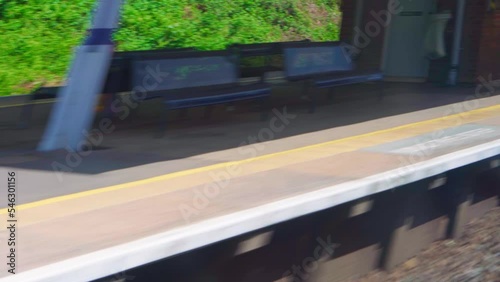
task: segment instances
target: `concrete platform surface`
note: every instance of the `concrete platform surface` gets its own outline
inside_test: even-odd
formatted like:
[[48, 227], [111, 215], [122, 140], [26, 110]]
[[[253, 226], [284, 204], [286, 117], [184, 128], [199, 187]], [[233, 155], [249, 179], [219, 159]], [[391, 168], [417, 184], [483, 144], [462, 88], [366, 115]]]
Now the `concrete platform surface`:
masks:
[[[236, 161], [385, 129], [494, 105], [500, 104], [500, 96], [493, 96], [494, 93], [477, 95], [473, 87], [445, 88], [429, 85], [388, 83], [386, 95], [382, 101], [378, 101], [372, 85], [363, 85], [338, 88], [334, 101], [326, 102], [325, 96], [318, 92], [321, 106], [315, 114], [307, 114], [307, 102], [293, 100], [299, 87], [282, 87], [274, 91], [272, 118], [266, 122], [260, 122], [257, 114], [243, 104], [236, 104], [236, 112], [226, 112], [223, 107], [215, 109], [213, 118], [209, 121], [202, 118], [203, 109], [189, 111], [189, 119], [177, 118], [177, 111], [172, 114], [172, 127], [164, 138], [153, 138], [160, 108], [156, 101], [139, 106], [137, 116], [114, 120], [111, 126], [114, 130], [105, 133], [100, 130], [99, 123], [102, 119], [96, 119], [94, 130], [99, 130], [95, 138], [98, 149], [79, 156], [68, 150], [42, 154], [34, 151], [45, 126], [49, 107], [45, 105], [37, 106], [34, 115], [33, 126], [29, 129], [15, 129], [20, 107], [0, 107], [0, 119], [6, 123], [4, 128], [0, 124], [0, 169], [15, 169], [18, 174], [22, 175], [23, 189], [18, 191], [17, 204], [23, 204], [41, 200], [110, 186], [229, 161]], [[7, 199], [0, 196], [0, 208], [6, 207]], [[496, 126], [495, 119], [486, 122]]]
[[[257, 131], [243, 130], [236, 133], [237, 138], [217, 135], [220, 129], [211, 128], [182, 133], [138, 146], [144, 139], [119, 131], [106, 144], [125, 139], [136, 146], [126, 147], [126, 155], [117, 154], [116, 150], [90, 152], [72, 171], [61, 174], [50, 170], [55, 161], [70, 168], [73, 160], [66, 154], [39, 155], [35, 154], [12, 154], [3, 156], [11, 163], [1, 166], [2, 174], [12, 171], [16, 172], [19, 203], [16, 214], [19, 245], [16, 250], [19, 257], [18, 275], [6, 277], [6, 270], [0, 273], [7, 281], [85, 281], [122, 271], [133, 267], [293, 218], [442, 173], [448, 170], [500, 154], [500, 98], [494, 97], [474, 100], [474, 105], [460, 103], [307, 133], [278, 138], [280, 132], [309, 124], [312, 118], [328, 117], [328, 112], [301, 119], [298, 114], [276, 109], [270, 121], [253, 128]], [[120, 161], [131, 163], [135, 156], [146, 157], [138, 148], [151, 148], [150, 160], [144, 165], [142, 159], [133, 167], [105, 171], [106, 164], [115, 167]], [[180, 144], [189, 147], [198, 143], [212, 148], [212, 152], [190, 155], [182, 150]], [[178, 151], [160, 151], [156, 147], [167, 146], [173, 141]], [[0, 212], [1, 220], [7, 222], [9, 211], [3, 208]], [[218, 142], [230, 142], [229, 149], [219, 150]], [[8, 230], [0, 230], [0, 241], [7, 240]], [[105, 167], [93, 170], [88, 163]], [[162, 153], [171, 156], [168, 161]], [[68, 190], [59, 193], [61, 187]]]

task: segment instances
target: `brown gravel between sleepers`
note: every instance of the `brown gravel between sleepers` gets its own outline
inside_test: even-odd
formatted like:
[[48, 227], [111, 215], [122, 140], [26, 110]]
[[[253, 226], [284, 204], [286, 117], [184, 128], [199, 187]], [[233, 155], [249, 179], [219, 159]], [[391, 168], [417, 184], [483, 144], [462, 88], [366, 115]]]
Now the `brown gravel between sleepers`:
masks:
[[363, 277], [349, 280], [349, 282], [389, 282], [393, 281], [406, 282], [500, 282], [500, 207], [497, 207], [478, 219], [474, 220], [467, 225], [464, 234], [461, 238], [454, 240], [446, 240], [435, 242], [427, 249], [390, 272], [380, 271], [374, 271]]

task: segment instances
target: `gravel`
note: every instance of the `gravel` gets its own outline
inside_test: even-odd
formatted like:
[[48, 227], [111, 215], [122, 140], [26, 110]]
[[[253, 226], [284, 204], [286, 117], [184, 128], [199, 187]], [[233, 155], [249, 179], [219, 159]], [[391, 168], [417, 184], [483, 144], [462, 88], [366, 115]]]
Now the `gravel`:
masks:
[[464, 234], [461, 238], [454, 240], [447, 240], [435, 242], [427, 249], [390, 272], [380, 271], [375, 271], [363, 277], [349, 280], [351, 282], [384, 282], [388, 281], [409, 282], [431, 282], [435, 281], [444, 282], [500, 282], [500, 208], [495, 208], [482, 217], [471, 222], [467, 225]]

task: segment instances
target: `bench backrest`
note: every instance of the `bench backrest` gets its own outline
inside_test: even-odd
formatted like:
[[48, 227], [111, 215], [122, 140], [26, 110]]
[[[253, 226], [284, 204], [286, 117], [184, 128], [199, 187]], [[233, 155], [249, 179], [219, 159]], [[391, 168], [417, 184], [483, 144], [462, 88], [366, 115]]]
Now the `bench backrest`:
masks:
[[285, 67], [285, 74], [288, 79], [302, 79], [319, 75], [325, 73], [353, 71], [355, 67], [351, 58], [343, 46], [341, 42], [315, 42], [313, 43], [286, 43], [282, 44], [283, 52], [285, 57], [284, 61]]
[[151, 50], [129, 51], [115, 52], [111, 62], [103, 92], [105, 93], [118, 92], [131, 92], [133, 87], [131, 79], [132, 75], [133, 62], [136, 58], [151, 55], [159, 55], [163, 54], [196, 51], [192, 48], [178, 48], [176, 49], [161, 49]]
[[132, 71], [133, 72], [132, 79], [134, 87], [143, 87], [149, 92], [166, 91], [171, 90], [200, 87], [232, 85], [238, 83], [239, 73], [238, 69], [237, 58], [228, 51], [193, 51], [191, 52], [148, 54], [141, 56], [135, 56]]
[[[147, 50], [135, 51], [115, 52], [113, 56], [103, 89], [102, 93], [115, 93], [132, 91], [135, 84], [132, 78], [134, 75], [133, 67], [135, 61], [147, 58], [165, 58], [190, 56], [194, 53], [198, 54], [201, 53], [193, 48], [179, 48], [177, 49], [167, 49]], [[41, 99], [56, 98], [58, 87], [42, 87], [32, 92], [34, 99]], [[186, 53], [188, 55], [183, 55], [182, 53]], [[200, 52], [204, 54], [205, 52]]]

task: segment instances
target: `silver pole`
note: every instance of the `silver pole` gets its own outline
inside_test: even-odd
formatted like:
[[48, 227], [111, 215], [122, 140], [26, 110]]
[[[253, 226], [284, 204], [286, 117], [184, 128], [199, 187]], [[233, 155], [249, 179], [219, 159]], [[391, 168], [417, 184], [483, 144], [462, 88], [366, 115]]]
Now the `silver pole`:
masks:
[[449, 73], [447, 85], [456, 85], [458, 78], [458, 70], [460, 62], [461, 46], [465, 9], [466, 0], [458, 0], [457, 4], [456, 17], [453, 46], [451, 60], [451, 67]]

